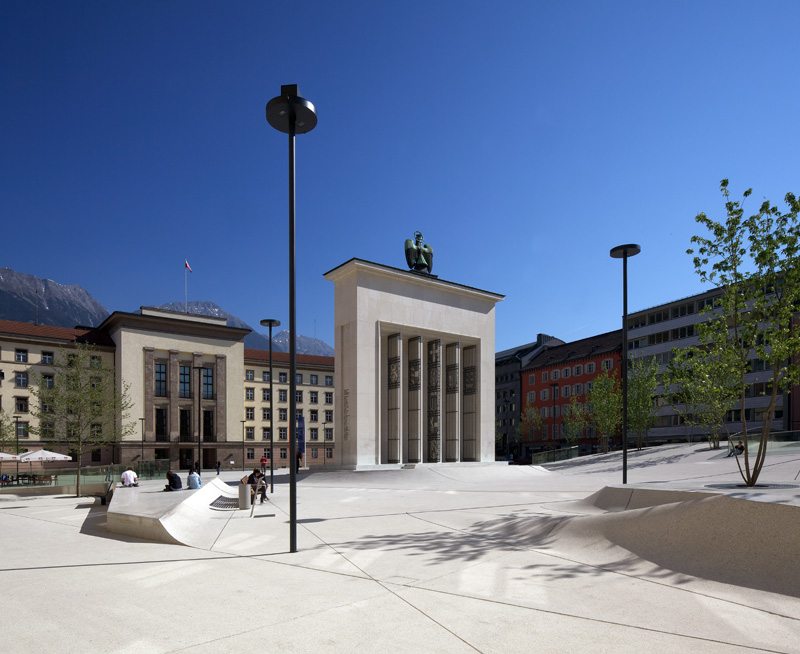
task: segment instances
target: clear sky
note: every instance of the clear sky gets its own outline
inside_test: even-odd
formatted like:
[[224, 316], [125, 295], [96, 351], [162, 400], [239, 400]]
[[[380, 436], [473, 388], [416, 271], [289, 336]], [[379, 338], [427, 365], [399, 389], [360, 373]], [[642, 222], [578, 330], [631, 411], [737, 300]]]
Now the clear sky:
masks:
[[85, 288], [113, 312], [184, 299], [184, 257], [190, 262], [189, 300], [212, 300], [252, 325], [269, 316], [288, 326], [288, 139], [265, 122], [265, 103], [292, 82], [318, 108], [318, 127], [297, 139], [298, 332], [334, 344], [333, 285], [321, 275], [353, 257], [405, 269], [403, 242], [419, 229], [435, 250], [434, 273], [444, 279], [506, 295], [497, 308], [497, 351], [532, 341], [540, 331], [572, 341], [620, 327], [623, 264], [608, 255], [614, 245], [639, 242], [643, 252], [628, 263], [630, 312], [703, 291], [686, 253], [699, 210], [722, 218], [719, 180], [728, 177], [735, 195], [753, 186], [752, 209], [765, 197], [775, 202], [798, 187], [800, 4], [796, 0], [763, 2], [425, 1], [336, 2], [70, 1], [3, 0], [0, 4], [0, 206], [2, 214], [1, 266]]

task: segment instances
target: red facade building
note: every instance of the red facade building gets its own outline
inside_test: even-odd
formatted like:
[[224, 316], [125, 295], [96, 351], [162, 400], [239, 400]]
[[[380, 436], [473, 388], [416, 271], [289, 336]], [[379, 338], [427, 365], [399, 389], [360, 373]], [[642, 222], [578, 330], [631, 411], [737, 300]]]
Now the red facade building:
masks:
[[[575, 396], [578, 402], [584, 403], [586, 393], [595, 378], [606, 369], [621, 379], [622, 370], [622, 329], [576, 341], [545, 348], [521, 373], [521, 399], [523, 420], [528, 407], [534, 407], [541, 417], [541, 430], [526, 429], [524, 423], [517, 444], [517, 456], [528, 460], [533, 453], [559, 449], [566, 446], [563, 434], [563, 422], [564, 408]], [[575, 444], [579, 446], [582, 454], [597, 451], [597, 442], [593, 429], [587, 428]]]

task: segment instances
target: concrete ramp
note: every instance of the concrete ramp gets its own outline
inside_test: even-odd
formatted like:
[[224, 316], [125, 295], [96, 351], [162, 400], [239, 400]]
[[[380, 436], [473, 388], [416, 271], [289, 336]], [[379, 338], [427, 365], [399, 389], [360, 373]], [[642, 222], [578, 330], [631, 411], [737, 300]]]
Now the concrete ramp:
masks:
[[[800, 598], [800, 558], [796, 556], [797, 539], [800, 534], [800, 507], [742, 500], [722, 495], [711, 496], [689, 493], [691, 499], [645, 508], [629, 508], [639, 489], [606, 489], [586, 499], [587, 506], [608, 505], [610, 513], [564, 518], [548, 534], [549, 544], [553, 549], [609, 567], [628, 565], [629, 553], [658, 567], [698, 578], [792, 596]], [[628, 510], [619, 509], [627, 502]]]
[[[229, 486], [215, 477], [200, 489], [171, 492], [165, 492], [158, 486], [144, 486], [129, 488], [118, 488], [109, 507], [107, 517], [107, 529], [113, 533], [169, 544], [180, 544], [203, 549], [210, 549], [219, 536], [234, 513], [238, 512], [238, 488]], [[237, 508], [216, 508], [213, 504], [222, 504]]]

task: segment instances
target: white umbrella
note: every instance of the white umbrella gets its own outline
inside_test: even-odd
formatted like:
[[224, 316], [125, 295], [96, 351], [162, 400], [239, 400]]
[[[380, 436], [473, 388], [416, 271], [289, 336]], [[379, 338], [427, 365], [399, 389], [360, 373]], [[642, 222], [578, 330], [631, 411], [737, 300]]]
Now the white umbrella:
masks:
[[0, 461], [9, 461], [18, 460], [19, 456], [17, 455], [4, 453], [0, 452]]
[[72, 461], [72, 456], [61, 454], [42, 449], [35, 451], [29, 451], [19, 455], [19, 460], [25, 462], [40, 461], [44, 462], [61, 461]]

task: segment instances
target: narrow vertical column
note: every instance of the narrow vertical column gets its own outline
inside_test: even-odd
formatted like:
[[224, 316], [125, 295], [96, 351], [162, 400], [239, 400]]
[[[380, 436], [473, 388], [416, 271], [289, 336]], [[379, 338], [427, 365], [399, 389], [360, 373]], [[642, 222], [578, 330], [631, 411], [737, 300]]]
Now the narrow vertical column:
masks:
[[215, 378], [215, 442], [223, 442], [227, 441], [227, 417], [226, 413], [227, 401], [227, 365], [226, 355], [216, 354]]
[[402, 393], [401, 374], [401, 367], [402, 339], [400, 333], [389, 336], [388, 341], [388, 379], [387, 390], [388, 412], [388, 463], [401, 463], [401, 397]]
[[422, 457], [423, 411], [422, 412], [423, 401], [421, 377], [422, 373], [422, 340], [419, 336], [409, 339], [408, 346], [408, 402], [407, 413], [408, 447], [407, 459], [409, 463], [421, 463]]
[[460, 419], [461, 407], [459, 389], [459, 374], [461, 354], [460, 342], [447, 344], [445, 351], [446, 372], [445, 376], [446, 382], [445, 408], [446, 412], [445, 427], [445, 462], [456, 462], [460, 460], [461, 423]]
[[145, 430], [149, 433], [154, 432], [154, 413], [153, 409], [154, 403], [154, 387], [155, 371], [154, 348], [150, 347], [143, 347], [144, 363], [144, 401], [143, 414], [145, 418]]
[[428, 462], [439, 462], [441, 458], [441, 377], [441, 342], [439, 339], [428, 342], [427, 356], [428, 403], [427, 418], [427, 442]]
[[462, 411], [462, 434], [463, 438], [462, 455], [462, 461], [477, 461], [477, 409], [478, 399], [476, 377], [477, 351], [476, 345], [463, 348], [463, 388]]

